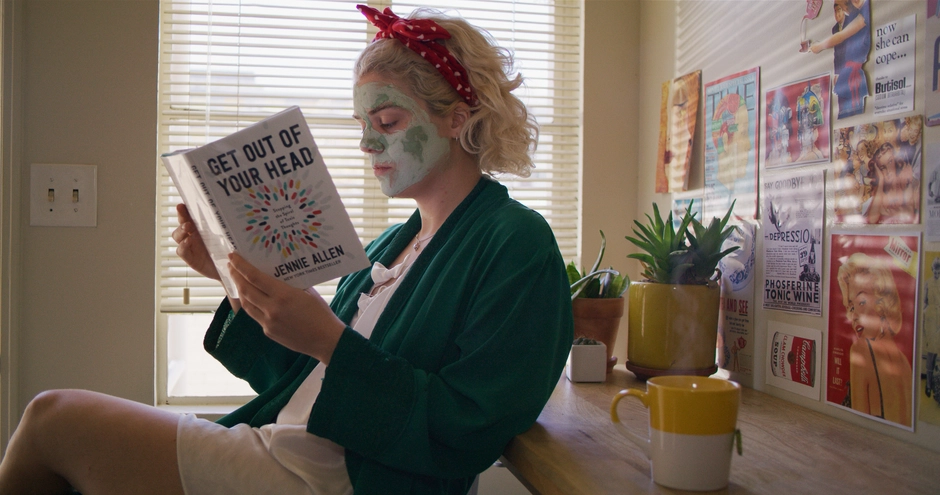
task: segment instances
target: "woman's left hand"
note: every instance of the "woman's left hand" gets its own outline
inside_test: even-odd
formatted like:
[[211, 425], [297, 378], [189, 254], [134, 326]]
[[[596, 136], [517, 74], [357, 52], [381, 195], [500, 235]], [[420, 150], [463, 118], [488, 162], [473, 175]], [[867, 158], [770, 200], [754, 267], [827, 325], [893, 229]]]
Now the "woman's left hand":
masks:
[[346, 325], [336, 316], [322, 297], [313, 290], [306, 291], [295, 288], [262, 272], [236, 253], [229, 255], [229, 268], [238, 291], [242, 309], [260, 324], [269, 338], [292, 350], [309, 355], [327, 365]]

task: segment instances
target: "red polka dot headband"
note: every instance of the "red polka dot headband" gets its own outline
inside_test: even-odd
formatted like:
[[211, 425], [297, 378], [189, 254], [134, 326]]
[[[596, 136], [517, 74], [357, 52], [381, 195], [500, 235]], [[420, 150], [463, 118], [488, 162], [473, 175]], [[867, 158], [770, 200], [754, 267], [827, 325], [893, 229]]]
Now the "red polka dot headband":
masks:
[[476, 105], [477, 99], [469, 83], [468, 77], [464, 68], [442, 43], [435, 42], [442, 39], [450, 39], [451, 35], [442, 27], [432, 20], [428, 19], [403, 19], [394, 14], [390, 8], [385, 8], [384, 13], [374, 8], [363, 5], [356, 6], [379, 31], [373, 41], [388, 38], [396, 39], [433, 65], [447, 81], [470, 106]]

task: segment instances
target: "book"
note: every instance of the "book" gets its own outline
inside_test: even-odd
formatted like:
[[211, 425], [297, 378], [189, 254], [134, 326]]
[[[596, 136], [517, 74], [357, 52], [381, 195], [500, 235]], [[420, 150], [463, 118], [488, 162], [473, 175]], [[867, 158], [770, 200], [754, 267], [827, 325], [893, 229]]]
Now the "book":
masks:
[[238, 294], [228, 269], [228, 256], [233, 250], [264, 272], [295, 287], [304, 289], [367, 267], [370, 263], [300, 109], [295, 105], [235, 133], [200, 147], [168, 153], [160, 157], [188, 209], [219, 273], [226, 293], [236, 299]]

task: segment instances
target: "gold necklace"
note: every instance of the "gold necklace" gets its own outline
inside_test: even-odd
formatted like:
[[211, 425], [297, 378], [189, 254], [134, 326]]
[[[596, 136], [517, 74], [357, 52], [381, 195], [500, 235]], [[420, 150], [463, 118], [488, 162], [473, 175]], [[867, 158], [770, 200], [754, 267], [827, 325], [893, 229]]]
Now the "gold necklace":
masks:
[[415, 237], [415, 242], [413, 246], [414, 251], [418, 251], [421, 247], [421, 244], [429, 239], [434, 236], [434, 233], [431, 233], [431, 234], [425, 237], [426, 238], [419, 239], [417, 235]]

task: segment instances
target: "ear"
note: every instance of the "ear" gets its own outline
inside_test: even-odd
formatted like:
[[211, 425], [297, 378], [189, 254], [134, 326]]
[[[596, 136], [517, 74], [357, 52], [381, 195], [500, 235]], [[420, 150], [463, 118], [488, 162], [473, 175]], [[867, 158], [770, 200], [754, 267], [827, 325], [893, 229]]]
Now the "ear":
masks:
[[455, 138], [459, 136], [463, 128], [466, 124], [471, 114], [470, 107], [464, 102], [460, 102], [449, 115], [450, 127], [448, 137]]

